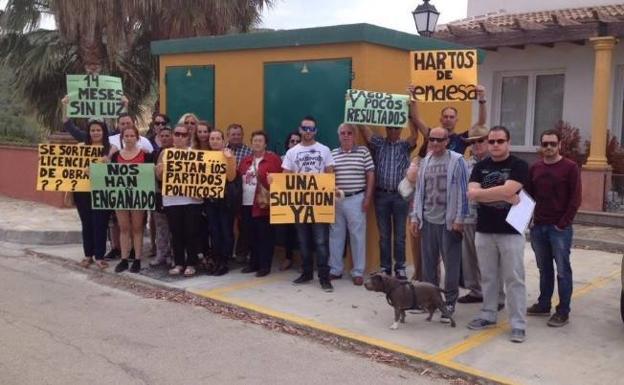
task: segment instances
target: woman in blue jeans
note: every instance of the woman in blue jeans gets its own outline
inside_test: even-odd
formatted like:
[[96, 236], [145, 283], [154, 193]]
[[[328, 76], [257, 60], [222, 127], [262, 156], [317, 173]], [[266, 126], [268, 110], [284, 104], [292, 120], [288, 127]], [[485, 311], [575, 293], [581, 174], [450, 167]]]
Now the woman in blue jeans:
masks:
[[[75, 205], [78, 211], [82, 227], [82, 234], [84, 257], [80, 265], [87, 268], [94, 263], [101, 269], [105, 269], [108, 265], [104, 258], [106, 247], [108, 223], [111, 212], [110, 210], [96, 210], [92, 209], [90, 192], [74, 192], [73, 195]], [[90, 120], [87, 127], [87, 133], [84, 145], [103, 146], [103, 157], [110, 152], [110, 146], [108, 138], [108, 130], [105, 123], [97, 120]]]

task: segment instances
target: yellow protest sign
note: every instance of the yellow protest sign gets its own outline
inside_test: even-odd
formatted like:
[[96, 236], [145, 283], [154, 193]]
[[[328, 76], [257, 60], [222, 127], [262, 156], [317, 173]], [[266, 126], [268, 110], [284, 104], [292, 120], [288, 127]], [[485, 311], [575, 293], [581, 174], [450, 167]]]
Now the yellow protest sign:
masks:
[[223, 198], [224, 194], [226, 179], [226, 161], [222, 152], [218, 151], [208, 151], [185, 149], [181, 149], [167, 148], [163, 155], [163, 163], [162, 194], [165, 196], [182, 196], [198, 198]]
[[440, 51], [414, 51], [410, 53], [411, 75], [412, 83], [415, 87], [415, 95], [418, 100], [429, 102], [447, 102], [473, 100], [477, 98], [476, 88], [477, 82], [477, 50], [438, 50]]
[[38, 148], [38, 173], [36, 191], [72, 191], [87, 192], [91, 190], [88, 169], [90, 164], [99, 162], [104, 155], [104, 150], [102, 146], [94, 146], [78, 144], [71, 145], [53, 144], [40, 144]]
[[335, 174], [307, 174], [279, 173], [271, 174], [272, 182], [270, 186], [270, 224], [311, 223], [334, 223], [335, 219]]

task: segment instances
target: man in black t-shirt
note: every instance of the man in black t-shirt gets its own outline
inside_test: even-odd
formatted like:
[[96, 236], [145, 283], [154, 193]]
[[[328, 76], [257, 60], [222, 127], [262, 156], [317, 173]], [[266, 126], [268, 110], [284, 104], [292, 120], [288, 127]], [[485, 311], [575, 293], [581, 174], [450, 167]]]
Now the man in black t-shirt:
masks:
[[524, 235], [519, 233], [505, 221], [511, 207], [519, 202], [518, 193], [527, 182], [528, 176], [528, 163], [510, 154], [510, 133], [505, 127], [495, 126], [490, 129], [488, 136], [488, 149], [491, 156], [476, 164], [471, 173], [468, 191], [468, 198], [479, 203], [477, 211], [476, 244], [479, 266], [481, 270], [483, 305], [479, 316], [468, 324], [468, 328], [478, 330], [494, 326], [497, 320], [498, 292], [499, 273], [503, 279], [509, 307], [509, 316], [512, 329], [511, 342], [523, 342], [525, 338], [526, 320], [526, 294], [524, 265], [523, 261], [525, 240]]

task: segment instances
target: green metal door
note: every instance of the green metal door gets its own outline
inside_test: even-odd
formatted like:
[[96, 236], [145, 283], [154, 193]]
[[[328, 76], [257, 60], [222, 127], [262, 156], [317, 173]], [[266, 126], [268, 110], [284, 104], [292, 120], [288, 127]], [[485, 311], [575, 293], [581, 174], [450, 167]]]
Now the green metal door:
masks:
[[281, 154], [284, 152], [284, 143], [286, 135], [290, 132], [297, 129], [303, 117], [310, 114], [316, 118], [318, 130], [317, 140], [331, 148], [338, 147], [337, 127], [344, 119], [345, 93], [351, 86], [351, 59], [340, 59], [279, 63], [269, 63], [264, 65], [264, 126], [270, 138], [270, 149]]
[[183, 67], [167, 67], [165, 81], [166, 81], [167, 99], [166, 111], [174, 126], [180, 117], [185, 113], [193, 113], [197, 115], [200, 120], [206, 120], [214, 125], [214, 88], [215, 84], [214, 77], [214, 66], [185, 66]]

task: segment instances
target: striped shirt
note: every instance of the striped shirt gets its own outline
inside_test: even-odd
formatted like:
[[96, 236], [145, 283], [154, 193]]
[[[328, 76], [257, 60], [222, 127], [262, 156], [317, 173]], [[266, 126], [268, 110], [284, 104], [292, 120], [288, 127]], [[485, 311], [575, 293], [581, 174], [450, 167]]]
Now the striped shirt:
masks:
[[367, 148], [362, 146], [354, 146], [351, 151], [344, 151], [341, 147], [333, 149], [331, 153], [335, 163], [334, 169], [336, 181], [336, 187], [344, 192], [349, 194], [361, 191], [366, 188], [366, 172], [376, 169], [371, 156]]
[[410, 163], [410, 153], [413, 148], [406, 140], [400, 140], [395, 142], [391, 142], [384, 138], [377, 135], [373, 135], [369, 143], [372, 151], [376, 167], [376, 186], [381, 189], [392, 191], [396, 191], [400, 182], [404, 176], [407, 169]]
[[243, 144], [239, 146], [233, 146], [229, 144], [226, 146], [234, 153], [236, 160], [237, 168], [243, 158], [247, 156], [252, 154], [252, 150], [247, 146]]

